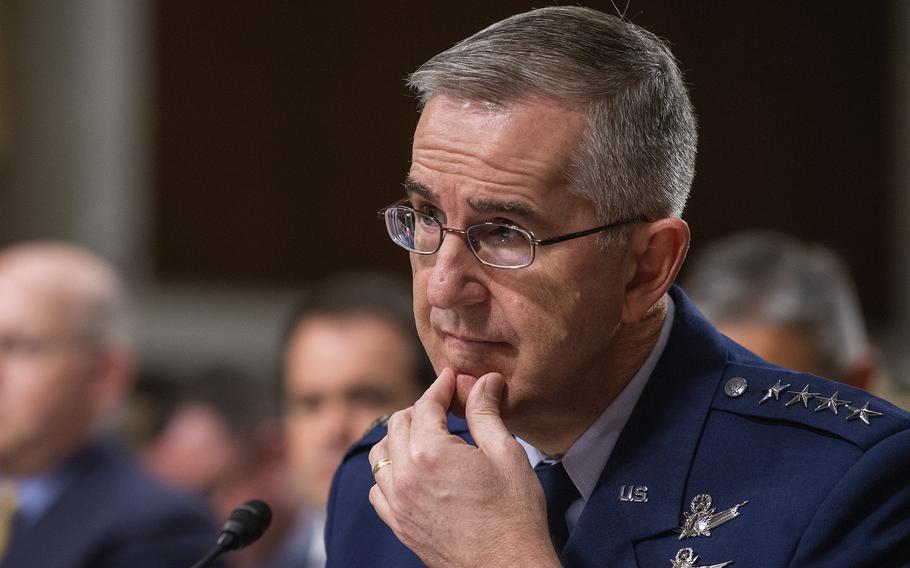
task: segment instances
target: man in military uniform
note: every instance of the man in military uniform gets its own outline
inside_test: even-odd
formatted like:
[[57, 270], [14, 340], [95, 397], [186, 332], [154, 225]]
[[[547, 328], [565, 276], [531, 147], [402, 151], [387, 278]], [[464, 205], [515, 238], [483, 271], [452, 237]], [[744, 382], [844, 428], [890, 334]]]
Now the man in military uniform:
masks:
[[424, 106], [413, 140], [412, 166], [405, 184], [408, 199], [382, 210], [391, 239], [411, 253], [417, 328], [439, 377], [417, 403], [371, 431], [349, 451], [334, 480], [325, 532], [329, 566], [631, 566], [692, 568], [728, 566], [907, 566], [910, 547], [910, 486], [910, 416], [856, 388], [772, 366], [716, 332], [674, 283], [689, 244], [689, 228], [680, 218], [694, 173], [696, 122], [680, 72], [668, 48], [650, 33], [622, 19], [579, 7], [553, 7], [515, 16], [491, 26], [425, 63], [409, 80]]

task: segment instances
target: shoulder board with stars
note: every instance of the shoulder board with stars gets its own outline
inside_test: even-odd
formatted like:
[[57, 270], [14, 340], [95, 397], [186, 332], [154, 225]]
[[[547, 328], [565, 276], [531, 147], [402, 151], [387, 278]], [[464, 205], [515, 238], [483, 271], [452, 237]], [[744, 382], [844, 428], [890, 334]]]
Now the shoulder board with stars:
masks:
[[910, 415], [886, 401], [857, 388], [816, 376], [778, 368], [736, 364], [731, 364], [726, 368], [714, 401], [714, 407], [739, 414], [802, 424], [811, 428], [824, 430], [850, 441], [865, 449], [889, 435], [910, 427]]

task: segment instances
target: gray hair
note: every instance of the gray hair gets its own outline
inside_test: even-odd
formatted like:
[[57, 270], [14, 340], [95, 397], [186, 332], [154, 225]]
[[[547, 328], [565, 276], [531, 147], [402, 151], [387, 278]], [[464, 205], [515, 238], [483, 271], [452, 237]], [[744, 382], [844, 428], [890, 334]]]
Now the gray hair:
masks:
[[809, 330], [817, 355], [839, 373], [844, 374], [862, 357], [867, 348], [867, 334], [856, 292], [847, 269], [833, 252], [818, 245], [807, 245], [780, 233], [760, 231], [749, 231], [736, 234], [711, 245], [694, 261], [684, 285], [692, 299], [710, 320], [716, 323], [754, 322], [803, 327]]
[[651, 219], [681, 215], [693, 180], [697, 138], [696, 120], [681, 73], [668, 47], [653, 34], [623, 19], [583, 7], [548, 7], [516, 15], [494, 24], [430, 59], [409, 77], [409, 84], [424, 105], [434, 94], [441, 93], [503, 107], [536, 96], [583, 109], [587, 115], [585, 133], [572, 158], [567, 175], [570, 190], [591, 200], [602, 223], [645, 216]]

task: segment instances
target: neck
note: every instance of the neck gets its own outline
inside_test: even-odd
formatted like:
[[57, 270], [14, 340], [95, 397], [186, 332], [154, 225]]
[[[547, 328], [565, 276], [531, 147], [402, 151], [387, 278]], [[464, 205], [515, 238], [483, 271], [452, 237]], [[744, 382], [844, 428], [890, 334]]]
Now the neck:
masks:
[[546, 401], [546, 408], [540, 408], [534, 415], [534, 419], [513, 429], [517, 435], [547, 455], [556, 458], [562, 457], [574, 443], [603, 413], [630, 382], [649, 356], [658, 339], [667, 314], [667, 297], [663, 296], [641, 320], [632, 324], [621, 324], [599, 364], [579, 380], [572, 382], [573, 388], [557, 401]]

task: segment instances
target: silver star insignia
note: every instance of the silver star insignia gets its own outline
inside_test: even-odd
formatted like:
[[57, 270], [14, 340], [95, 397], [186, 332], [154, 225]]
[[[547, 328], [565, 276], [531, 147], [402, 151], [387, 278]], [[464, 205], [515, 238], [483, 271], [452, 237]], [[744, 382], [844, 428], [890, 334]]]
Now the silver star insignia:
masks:
[[778, 380], [775, 385], [771, 386], [766, 392], [759, 402], [759, 404], [763, 404], [772, 398], [779, 401], [779, 394], [783, 391], [791, 386], [790, 384], [782, 385], [780, 380]]
[[837, 398], [840, 391], [836, 391], [831, 397], [816, 396], [817, 399], [823, 401], [815, 410], [816, 412], [822, 410], [830, 408], [834, 414], [838, 414], [837, 407], [840, 406], [845, 406], [853, 401], [842, 400]]
[[790, 406], [801, 402], [804, 407], [808, 408], [808, 401], [813, 398], [819, 395], [820, 393], [809, 392], [809, 386], [808, 384], [800, 391], [786, 391], [790, 394], [795, 394], [794, 398], [787, 402], [785, 406], [789, 407]]
[[695, 564], [698, 558], [693, 549], [687, 547], [682, 549], [681, 549], [676, 553], [675, 558], [671, 560], [672, 568], [722, 568], [732, 563], [732, 561], [709, 565], [705, 565], [696, 567]]
[[853, 420], [858, 418], [868, 425], [870, 424], [869, 419], [870, 417], [881, 416], [882, 413], [868, 409], [868, 402], [859, 408], [847, 405], [847, 408], [853, 412], [847, 418], [848, 421]]

